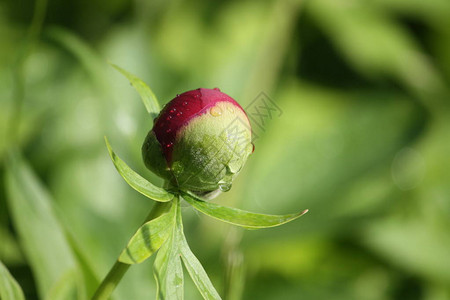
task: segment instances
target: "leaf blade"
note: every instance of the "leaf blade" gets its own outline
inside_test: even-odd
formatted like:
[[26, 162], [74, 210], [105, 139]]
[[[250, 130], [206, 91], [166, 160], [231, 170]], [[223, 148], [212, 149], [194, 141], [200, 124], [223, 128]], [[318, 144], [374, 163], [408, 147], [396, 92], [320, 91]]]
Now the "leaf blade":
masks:
[[20, 300], [24, 300], [25, 298], [22, 290], [20, 286], [14, 278], [9, 272], [7, 268], [5, 267], [1, 261], [0, 262], [0, 299]]
[[145, 260], [158, 250], [169, 237], [174, 224], [175, 210], [175, 206], [173, 203], [169, 211], [160, 216], [142, 225], [133, 236], [119, 257], [120, 262], [128, 264], [134, 264], [143, 262]]
[[[184, 283], [183, 272], [178, 244], [178, 240], [175, 221], [170, 236], [158, 251], [154, 264], [154, 276], [157, 284], [156, 299], [159, 300], [173, 299], [182, 300], [184, 297]], [[180, 213], [179, 208], [179, 199], [173, 205], [176, 210], [176, 214], [175, 218], [178, 218]]]
[[128, 79], [133, 86], [139, 94], [143, 103], [147, 110], [149, 114], [155, 117], [159, 114], [160, 110], [160, 106], [156, 96], [150, 88], [139, 78], [133, 74], [129, 72], [114, 64], [110, 63], [112, 67], [113, 67], [117, 70]]
[[42, 299], [46, 299], [52, 288], [61, 278], [66, 272], [77, 269], [76, 262], [71, 249], [61, 225], [55, 214], [54, 208], [50, 196], [33, 171], [19, 155], [11, 154], [6, 162], [6, 176], [7, 198], [8, 204], [10, 208], [14, 226], [18, 232], [25, 255], [30, 263], [37, 286], [39, 294]]
[[271, 215], [255, 213], [250, 212], [234, 208], [222, 206], [214, 203], [204, 201], [198, 198], [194, 195], [190, 193], [182, 192], [183, 198], [197, 210], [211, 217], [215, 218], [224, 222], [250, 229], [268, 228], [278, 226], [294, 220], [305, 214], [308, 210], [303, 211], [295, 214], [277, 215]]
[[183, 225], [182, 227], [181, 217], [178, 217], [176, 227], [177, 225], [177, 231], [179, 242], [179, 248], [182, 260], [189, 274], [200, 293], [205, 300], [221, 300], [220, 296], [214, 287], [207, 274], [200, 262], [195, 256], [192, 252], [187, 242], [183, 232]]
[[107, 138], [105, 136], [105, 140], [111, 159], [117, 170], [124, 180], [134, 189], [145, 196], [153, 200], [161, 202], [167, 202], [173, 199], [174, 196], [165, 190], [154, 185], [140, 175], [129, 167], [123, 160], [118, 157], [112, 149]]

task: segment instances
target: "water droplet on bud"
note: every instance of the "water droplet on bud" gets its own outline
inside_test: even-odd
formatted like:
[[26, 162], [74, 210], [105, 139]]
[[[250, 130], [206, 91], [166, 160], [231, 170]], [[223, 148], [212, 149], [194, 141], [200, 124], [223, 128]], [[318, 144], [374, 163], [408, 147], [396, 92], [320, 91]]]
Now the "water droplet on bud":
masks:
[[222, 115], [222, 110], [221, 108], [217, 106], [213, 106], [210, 110], [210, 114], [215, 117], [217, 117], [221, 115]]
[[223, 192], [227, 192], [231, 189], [232, 185], [231, 183], [223, 181], [222, 181], [220, 182], [219, 183], [219, 189]]

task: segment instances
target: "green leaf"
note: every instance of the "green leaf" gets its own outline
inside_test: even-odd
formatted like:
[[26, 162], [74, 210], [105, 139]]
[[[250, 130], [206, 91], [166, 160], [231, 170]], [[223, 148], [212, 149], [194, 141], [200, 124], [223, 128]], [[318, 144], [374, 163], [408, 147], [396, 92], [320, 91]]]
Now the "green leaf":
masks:
[[[171, 231], [170, 236], [159, 250], [154, 263], [154, 275], [157, 285], [156, 300], [163, 300], [171, 299], [175, 300], [184, 298], [183, 290], [184, 284], [183, 272], [178, 244], [179, 244], [177, 232], [177, 226], [173, 226]], [[176, 218], [179, 219], [181, 214], [180, 209], [179, 200], [172, 206], [176, 208]]]
[[24, 296], [22, 289], [6, 268], [0, 260], [0, 299], [9, 300], [20, 300], [25, 299]]
[[204, 201], [189, 193], [183, 192], [182, 195], [184, 199], [194, 207], [194, 208], [207, 215], [222, 221], [235, 225], [250, 229], [266, 228], [278, 226], [296, 219], [305, 214], [309, 210], [305, 210], [299, 213], [283, 215], [270, 215], [253, 213], [238, 209], [229, 207], [225, 207], [214, 203]]
[[221, 298], [211, 282], [207, 274], [199, 261], [195, 256], [190, 249], [183, 232], [183, 227], [181, 219], [181, 214], [177, 218], [177, 224], [176, 222], [179, 244], [179, 248], [183, 262], [190, 276], [197, 287], [197, 288], [205, 300], [220, 300]]
[[169, 211], [154, 219], [142, 225], [130, 240], [127, 246], [121, 254], [118, 260], [123, 263], [132, 264], [140, 263], [149, 257], [158, 250], [161, 246], [170, 236], [173, 230], [175, 218], [176, 205], [172, 204]]
[[20, 241], [26, 257], [31, 266], [38, 290], [41, 299], [46, 299], [54, 285], [61, 280], [61, 278], [71, 270], [76, 270], [76, 266], [75, 259], [69, 245], [61, 225], [57, 219], [52, 204], [52, 200], [33, 172], [18, 155], [10, 155], [6, 165], [6, 176], [7, 198], [8, 203], [11, 213], [14, 226], [19, 233]]
[[136, 76], [123, 69], [116, 65], [111, 63], [111, 67], [112, 66], [126, 77], [127, 77], [130, 82], [140, 95], [141, 99], [145, 106], [149, 114], [155, 117], [159, 114], [160, 110], [159, 103], [155, 95], [151, 89], [140, 79]]
[[151, 199], [161, 202], [167, 202], [173, 199], [173, 195], [165, 190], [154, 185], [134, 171], [121, 159], [115, 154], [110, 145], [106, 137], [105, 136], [105, 141], [111, 158], [115, 166], [119, 173], [124, 179], [131, 187], [145, 196]]

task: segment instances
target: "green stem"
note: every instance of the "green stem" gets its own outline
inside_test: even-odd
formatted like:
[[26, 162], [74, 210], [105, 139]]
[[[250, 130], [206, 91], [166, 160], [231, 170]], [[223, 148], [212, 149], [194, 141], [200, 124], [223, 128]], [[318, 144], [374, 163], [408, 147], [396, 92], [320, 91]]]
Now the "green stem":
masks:
[[[93, 296], [91, 300], [107, 300], [121, 280], [124, 275], [127, 271], [130, 265], [121, 262], [117, 260], [106, 276], [103, 280]], [[170, 204], [170, 202], [156, 202], [153, 207], [149, 214], [143, 223], [145, 223], [157, 217], [163, 213]]]

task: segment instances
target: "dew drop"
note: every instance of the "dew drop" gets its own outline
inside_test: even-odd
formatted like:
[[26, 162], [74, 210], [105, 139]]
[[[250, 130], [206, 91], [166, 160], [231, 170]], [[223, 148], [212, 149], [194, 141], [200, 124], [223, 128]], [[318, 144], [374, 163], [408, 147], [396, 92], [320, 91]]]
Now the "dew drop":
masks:
[[173, 145], [173, 143], [172, 142], [168, 143], [165, 147], [167, 148], [171, 148]]
[[171, 129], [170, 128], [166, 130], [166, 133], [169, 133], [173, 130]]
[[170, 113], [174, 113], [176, 110], [176, 108], [174, 108], [170, 110]]
[[171, 120], [172, 118], [172, 116], [170, 115], [168, 116], [167, 116], [166, 120]]
[[221, 115], [222, 115], [222, 109], [220, 107], [216, 106], [212, 107], [210, 110], [210, 114], [215, 117], [217, 117]]
[[180, 95], [181, 94], [176, 94], [176, 97], [179, 97]]
[[239, 172], [242, 166], [239, 159], [232, 159], [226, 166], [226, 174], [230, 182], [231, 181], [232, 181], [234, 175]]
[[185, 101], [181, 104], [184, 106], [188, 105], [188, 103], [189, 102]]
[[181, 111], [177, 113], [176, 116], [178, 116], [182, 115], [182, 112]]
[[232, 185], [233, 184], [226, 182], [222, 181], [220, 182], [219, 183], [219, 189], [223, 192], [227, 192], [231, 189]]

